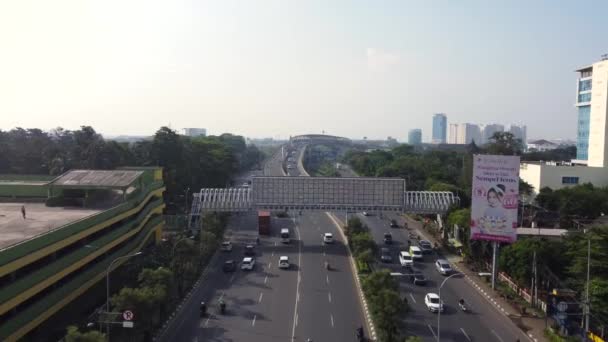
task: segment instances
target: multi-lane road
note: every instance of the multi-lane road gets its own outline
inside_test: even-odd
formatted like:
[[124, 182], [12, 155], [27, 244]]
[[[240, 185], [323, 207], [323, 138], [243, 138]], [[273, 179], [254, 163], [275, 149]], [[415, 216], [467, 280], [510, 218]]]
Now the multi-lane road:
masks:
[[[287, 218], [272, 217], [272, 234], [267, 237], [263, 236], [255, 247], [256, 267], [251, 271], [222, 272], [222, 264], [227, 260], [242, 261], [245, 244], [254, 244], [257, 236], [256, 213], [232, 215], [226, 238], [232, 242], [234, 247], [232, 251], [217, 254], [210, 265], [206, 275], [162, 336], [165, 341], [305, 341], [354, 341], [356, 328], [365, 324], [362, 307], [358, 296], [350, 261], [345, 243], [334, 221], [324, 212], [291, 213]], [[269, 160], [263, 169], [266, 175], [283, 175], [281, 152]], [[277, 236], [281, 228], [289, 228], [292, 238], [291, 244], [283, 244]], [[280, 256], [287, 256], [292, 264], [290, 269], [279, 269], [278, 263]], [[208, 302], [209, 314], [201, 317], [199, 313], [199, 301]], [[336, 241], [332, 244], [323, 244], [322, 235], [327, 232], [332, 233]], [[221, 299], [227, 304], [226, 314], [219, 313], [217, 302]], [[289, 176], [299, 176], [298, 168], [294, 166], [289, 172]], [[332, 266], [329, 270], [325, 268], [326, 260]]]

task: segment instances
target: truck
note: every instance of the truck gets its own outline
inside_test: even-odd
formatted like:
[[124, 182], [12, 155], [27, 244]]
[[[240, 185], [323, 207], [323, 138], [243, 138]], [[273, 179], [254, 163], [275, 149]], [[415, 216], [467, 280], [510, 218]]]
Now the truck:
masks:
[[258, 233], [261, 235], [270, 235], [270, 233], [271, 217], [270, 212], [266, 211], [258, 211]]

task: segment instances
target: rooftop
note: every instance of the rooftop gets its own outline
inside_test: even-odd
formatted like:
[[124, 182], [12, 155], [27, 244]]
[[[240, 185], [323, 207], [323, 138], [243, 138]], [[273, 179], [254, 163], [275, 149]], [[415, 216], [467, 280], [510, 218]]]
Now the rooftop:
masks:
[[143, 174], [143, 171], [131, 170], [72, 170], [67, 172], [54, 181], [52, 185], [59, 186], [94, 187], [105, 187], [120, 188], [127, 187], [133, 183], [137, 178]]
[[21, 212], [21, 207], [24, 203], [4, 203], [0, 202], [0, 250], [19, 243], [57, 228], [97, 213], [103, 210], [77, 208], [73, 207], [48, 207], [43, 203], [25, 203], [26, 215], [26, 219], [23, 219]]

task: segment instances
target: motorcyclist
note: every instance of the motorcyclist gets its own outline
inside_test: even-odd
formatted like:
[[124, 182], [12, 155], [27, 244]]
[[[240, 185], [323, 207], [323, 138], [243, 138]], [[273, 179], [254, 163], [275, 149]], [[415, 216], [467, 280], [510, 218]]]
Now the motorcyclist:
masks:
[[325, 261], [325, 267], [328, 271], [330, 268], [330, 266], [328, 261]]
[[364, 331], [362, 326], [361, 326], [356, 329], [356, 334], [359, 339], [363, 338], [364, 336]]
[[206, 313], [207, 309], [206, 303], [203, 301], [201, 301], [200, 306], [200, 311], [203, 316]]
[[224, 313], [226, 308], [226, 303], [222, 300], [219, 301], [220, 309], [221, 313]]

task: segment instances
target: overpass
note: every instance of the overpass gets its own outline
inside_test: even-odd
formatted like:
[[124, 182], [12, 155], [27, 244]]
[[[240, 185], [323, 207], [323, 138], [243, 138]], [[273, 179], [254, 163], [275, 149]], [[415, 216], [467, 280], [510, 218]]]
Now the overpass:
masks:
[[298, 144], [321, 143], [328, 143], [328, 142], [332, 143], [351, 144], [352, 142], [350, 139], [343, 137], [319, 134], [308, 134], [306, 135], [301, 135], [290, 137], [290, 142], [293, 144]]
[[459, 202], [459, 198], [450, 192], [416, 191], [405, 191], [405, 179], [393, 178], [378, 178], [356, 177], [349, 178], [313, 177], [253, 177], [251, 188], [202, 188], [199, 193], [194, 193], [189, 223], [191, 228], [196, 226], [202, 213], [211, 211], [240, 212], [262, 209], [269, 210], [311, 210], [334, 211], [389, 211], [424, 214], [444, 214], [450, 206]]

